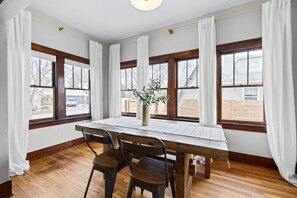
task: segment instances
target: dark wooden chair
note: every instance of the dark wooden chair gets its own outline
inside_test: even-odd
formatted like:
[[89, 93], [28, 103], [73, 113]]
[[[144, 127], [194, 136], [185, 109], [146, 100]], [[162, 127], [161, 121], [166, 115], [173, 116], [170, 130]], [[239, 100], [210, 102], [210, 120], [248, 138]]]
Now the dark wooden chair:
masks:
[[[170, 181], [172, 192], [172, 196], [175, 197], [175, 190], [173, 168], [173, 164], [167, 162], [166, 148], [164, 143], [160, 140], [156, 138], [150, 137], [146, 137], [134, 135], [124, 133], [120, 133], [118, 138], [122, 152], [125, 153], [127, 152], [133, 155], [138, 155], [142, 156], [136, 165], [133, 165], [127, 158], [127, 162], [130, 167], [130, 182], [128, 191], [127, 198], [131, 198], [134, 187], [140, 187], [143, 193], [143, 189], [152, 192], [153, 198], [163, 198], [165, 195], [165, 189]], [[164, 157], [164, 161], [152, 158], [154, 156], [161, 156], [162, 154]]]
[[[104, 174], [105, 182], [105, 198], [112, 198], [113, 191], [117, 172], [121, 170], [122, 168], [126, 166], [128, 161], [132, 162], [132, 157], [129, 153], [124, 157], [122, 151], [114, 148], [113, 139], [109, 132], [103, 129], [97, 129], [83, 128], [82, 132], [86, 143], [95, 155], [91, 172], [85, 192], [84, 198], [87, 196], [88, 189], [93, 175], [94, 170], [100, 171]], [[91, 141], [111, 146], [111, 149], [99, 154], [95, 151], [89, 143]]]

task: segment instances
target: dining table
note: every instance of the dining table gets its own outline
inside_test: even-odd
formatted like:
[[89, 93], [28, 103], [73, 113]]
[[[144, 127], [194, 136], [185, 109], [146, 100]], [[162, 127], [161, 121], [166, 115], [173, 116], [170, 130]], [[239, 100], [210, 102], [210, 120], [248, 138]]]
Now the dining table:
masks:
[[143, 126], [140, 120], [134, 117], [127, 117], [123, 116], [118, 118], [110, 118], [82, 123], [76, 124], [75, 129], [78, 131], [82, 132], [83, 128], [91, 129], [92, 133], [96, 134], [96, 129], [104, 129], [110, 132], [114, 140], [117, 140], [118, 134], [123, 132], [131, 134], [158, 138], [164, 142], [167, 149], [175, 152], [176, 186], [176, 198], [188, 198], [192, 183], [193, 171], [190, 171], [191, 165], [193, 161], [193, 156], [203, 156], [205, 169], [205, 177], [210, 179], [211, 169], [211, 163], [212, 159], [228, 161], [228, 148], [223, 128], [219, 125], [207, 125], [191, 122], [169, 120], [157, 119], [150, 119], [148, 126]]

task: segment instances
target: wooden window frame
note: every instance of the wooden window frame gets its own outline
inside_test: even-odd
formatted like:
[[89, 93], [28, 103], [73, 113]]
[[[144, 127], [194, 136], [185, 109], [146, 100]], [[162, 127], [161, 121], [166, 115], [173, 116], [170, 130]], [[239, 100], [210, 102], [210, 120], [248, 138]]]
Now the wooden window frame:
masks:
[[[170, 98], [168, 102], [167, 103], [167, 115], [153, 115], [150, 117], [157, 119], [162, 119], [182, 121], [197, 122], [200, 120], [196, 118], [178, 117], [177, 114], [177, 61], [183, 60], [190, 59], [198, 58], [199, 53], [199, 49], [195, 49], [193, 50], [163, 55], [151, 57], [149, 59], [149, 65], [157, 64], [168, 63], [168, 84], [167, 93]], [[136, 67], [138, 61], [134, 60], [130, 60], [130, 61], [121, 62], [121, 69]], [[136, 114], [134, 113], [128, 113], [122, 112], [123, 117], [124, 116], [134, 116], [135, 118]]]
[[261, 132], [265, 133], [266, 131], [265, 114], [264, 112], [264, 121], [262, 122], [245, 121], [231, 120], [223, 120], [222, 117], [222, 90], [223, 88], [234, 87], [259, 87], [259, 86], [263, 87], [263, 84], [259, 85], [242, 85], [226, 86], [222, 86], [221, 83], [221, 55], [226, 54], [230, 54], [235, 52], [246, 51], [257, 50], [262, 49], [262, 40], [261, 38], [257, 38], [255, 39], [254, 39], [225, 44], [217, 46], [217, 116], [218, 124], [220, 124], [224, 127], [222, 128], [231, 129], [248, 131], [257, 132]]
[[[54, 74], [53, 76], [54, 80], [53, 85], [55, 85], [54, 94], [55, 98], [54, 103], [54, 117], [49, 119], [31, 120], [29, 122], [29, 129], [34, 129], [51, 126], [63, 124], [91, 119], [91, 113], [85, 114], [66, 116], [66, 89], [64, 86], [64, 67], [65, 59], [67, 59], [83, 63], [85, 64], [89, 64], [89, 60], [78, 56], [67, 53], [51, 48], [34, 43], [32, 43], [31, 48], [32, 50], [44, 53], [51, 55], [56, 56], [56, 63], [54, 69]], [[90, 89], [90, 83], [89, 86]]]
[[[86, 116], [91, 115], [91, 98], [90, 81], [90, 70], [88, 69], [89, 70], [88, 73], [89, 77], [88, 78], [88, 88], [86, 89], [82, 87], [82, 69], [83, 69], [81, 66], [81, 88], [75, 88], [74, 85], [74, 67], [78, 67], [74, 65], [70, 65], [73, 66], [73, 77], [72, 75], [73, 81], [73, 85], [72, 89], [71, 87], [65, 87], [64, 85], [65, 93], [65, 114], [66, 112], [65, 117], [67, 118], [71, 118], [79, 116]], [[89, 113], [82, 114], [68, 115], [67, 114], [66, 109], [67, 111], [66, 96], [66, 91], [68, 90], [73, 90], [88, 91], [89, 93]], [[64, 76], [64, 81], [65, 79], [65, 74]]]
[[[135, 66], [133, 62], [132, 61], [131, 65], [128, 65], [124, 67], [121, 66], [120, 70], [125, 69], [131, 69], [132, 72], [132, 68], [136, 67], [136, 63]], [[136, 116], [136, 113], [128, 112], [121, 112], [122, 115], [127, 116]], [[131, 83], [131, 87], [132, 89], [121, 89], [121, 93], [123, 91], [133, 91], [133, 81]], [[132, 78], [130, 79], [133, 80]]]
[[[160, 66], [162, 64], [167, 64], [167, 69], [169, 74], [169, 66], [168, 62], [164, 61], [162, 62], [155, 62], [151, 64], [150, 62], [149, 66], [158, 65]], [[166, 118], [168, 113], [168, 111], [168, 110], [167, 111], [167, 112], [164, 116], [164, 114], [152, 114], [151, 112], [151, 117], [154, 118], [159, 118], [163, 119], [161, 118]], [[163, 91], [161, 90], [166, 90], [166, 91], [168, 95], [168, 80], [167, 82], [167, 86], [166, 88], [162, 88], [161, 86], [160, 90]], [[168, 109], [168, 106], [167, 104], [167, 110]], [[160, 73], [160, 69], [159, 67], [159, 71]], [[153, 73], [152, 74], [153, 76]]]
[[[198, 56], [195, 58], [188, 58], [180, 59], [176, 60], [176, 106], [177, 104], [176, 109], [176, 118], [181, 119], [188, 120], [192, 120], [199, 121], [199, 116], [198, 114], [198, 118], [194, 117], [179, 116], [178, 113], [178, 100], [177, 102], [178, 95], [178, 91], [181, 90], [187, 90], [198, 89], [198, 90], [200, 89], [199, 84], [199, 69], [197, 72], [198, 76], [196, 77], [198, 78], [197, 81], [197, 86], [193, 87], [194, 86], [190, 87], [179, 87], [178, 84], [178, 62], [181, 61], [187, 61], [197, 59], [199, 62], [199, 57]], [[198, 69], [199, 67], [199, 63], [198, 64]]]
[[[55, 71], [56, 63], [54, 62], [52, 62], [52, 81], [51, 86], [49, 86], [41, 85], [41, 80], [42, 82], [41, 75], [41, 67], [39, 64], [39, 70], [38, 74], [39, 80], [39, 84], [37, 85], [31, 85], [31, 81], [30, 84], [30, 88], [41, 88], [49, 89], [49, 88], [53, 90], [53, 105], [55, 108], [55, 96], [56, 92], [55, 75]], [[49, 120], [53, 120], [55, 116], [55, 109], [53, 109], [53, 115], [51, 117], [36, 119], [32, 119], [33, 122], [40, 122]]]

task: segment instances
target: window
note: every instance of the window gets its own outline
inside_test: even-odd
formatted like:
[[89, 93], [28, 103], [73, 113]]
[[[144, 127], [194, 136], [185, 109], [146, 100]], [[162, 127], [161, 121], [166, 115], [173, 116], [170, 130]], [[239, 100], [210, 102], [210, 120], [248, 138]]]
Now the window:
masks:
[[33, 120], [49, 118], [54, 118], [54, 100], [55, 96], [54, 91], [55, 90], [54, 75], [53, 75], [55, 63], [55, 57], [34, 51], [31, 56], [30, 79], [30, 93], [31, 115], [31, 119]]
[[89, 61], [90, 60], [73, 55], [53, 49], [33, 43], [32, 44], [32, 49], [30, 75], [30, 88], [31, 118], [29, 128], [31, 129], [78, 121], [90, 119], [91, 118], [90, 111], [90, 92], [89, 77], [90, 73], [88, 68]]
[[[160, 94], [163, 95], [167, 95], [168, 81], [168, 63], [163, 63], [159, 64], [154, 64], [149, 66], [149, 78], [157, 81], [160, 82], [161, 88]], [[154, 104], [151, 105], [150, 110], [151, 114], [156, 115], [167, 115], [167, 104], [159, 103], [158, 105]]]
[[219, 88], [220, 92], [219, 99], [221, 113], [219, 117], [220, 122], [236, 122], [246, 124], [256, 124], [263, 125], [264, 121], [263, 87], [262, 76], [262, 50], [258, 48], [252, 48], [246, 50], [234, 51], [220, 54], [221, 75], [220, 78], [221, 80]]
[[134, 96], [133, 95], [133, 90], [137, 88], [136, 84], [137, 78], [137, 71], [136, 67], [131, 67], [133, 68], [129, 68], [121, 69], [121, 92], [122, 112], [125, 113], [136, 113], [136, 100]]
[[[222, 124], [223, 128], [234, 129], [257, 132], [266, 132], [264, 112], [262, 72], [262, 40], [259, 38], [245, 41], [236, 42], [217, 46], [217, 114], [218, 124]], [[149, 78], [160, 81], [161, 85], [161, 91], [169, 97], [167, 104], [151, 105], [151, 117], [156, 118], [185, 121], [198, 122], [200, 114], [199, 93], [199, 52], [197, 49], [152, 57], [150, 57]], [[133, 95], [133, 89], [136, 89], [136, 60], [121, 62], [122, 115], [135, 116], [136, 106], [136, 101]]]
[[83, 68], [85, 67], [79, 66], [82, 64], [77, 62], [68, 60], [67, 59], [65, 60], [66, 64], [64, 64], [64, 79], [66, 98], [66, 116], [75, 115], [86, 114], [90, 113], [90, 95], [89, 88], [90, 90], [89, 83], [89, 75], [90, 73], [88, 68]]
[[[149, 62], [150, 64], [148, 70], [149, 80], [153, 79], [159, 81], [161, 86], [160, 95], [167, 95], [169, 99], [166, 104], [160, 103], [158, 105], [154, 104], [150, 105], [151, 118], [157, 118], [175, 120], [181, 120], [198, 122], [198, 118], [199, 110], [195, 109], [198, 104], [199, 89], [198, 88], [198, 50], [189, 50], [191, 51], [182, 52], [152, 57], [150, 57]], [[137, 89], [137, 71], [136, 67], [137, 61], [133, 59], [132, 61], [122, 62], [121, 65], [121, 83], [122, 115], [135, 116], [136, 108], [136, 100], [133, 95], [133, 89]], [[180, 97], [179, 102], [179, 112], [178, 110], [178, 96]], [[180, 86], [178, 86], [178, 78], [180, 78]], [[183, 80], [180, 76], [185, 75]], [[179, 74], [178, 69], [182, 69]]]
[[177, 116], [180, 117], [187, 117], [198, 118], [199, 116], [199, 88], [198, 84], [199, 80], [198, 77], [199, 67], [199, 63], [198, 59], [187, 59], [189, 60], [184, 60], [178, 61], [177, 65], [178, 69], [177, 68], [178, 76], [178, 80], [177, 103], [178, 107], [177, 109], [178, 111]]

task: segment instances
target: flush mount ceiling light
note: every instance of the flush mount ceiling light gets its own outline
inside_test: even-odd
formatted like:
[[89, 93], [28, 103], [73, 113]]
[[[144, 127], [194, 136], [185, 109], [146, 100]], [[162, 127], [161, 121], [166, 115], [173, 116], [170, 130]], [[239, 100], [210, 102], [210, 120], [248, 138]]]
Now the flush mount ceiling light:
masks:
[[162, 4], [163, 0], [130, 0], [131, 4], [137, 9], [143, 11], [149, 11], [157, 9], [161, 4]]

